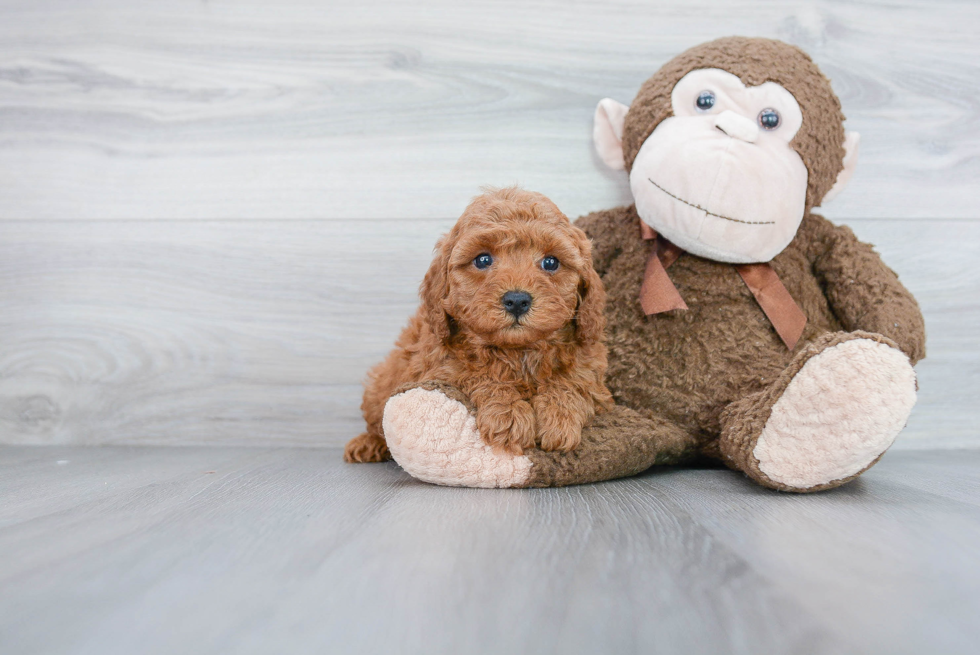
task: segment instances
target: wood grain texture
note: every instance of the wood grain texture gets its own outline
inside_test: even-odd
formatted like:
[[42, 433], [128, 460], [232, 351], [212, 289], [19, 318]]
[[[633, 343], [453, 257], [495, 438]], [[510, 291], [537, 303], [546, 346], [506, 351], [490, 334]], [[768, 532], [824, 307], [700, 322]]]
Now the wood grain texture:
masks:
[[732, 471], [660, 469], [623, 481], [551, 490], [479, 490], [440, 488], [412, 480], [395, 465], [344, 465], [338, 449], [7, 447], [0, 453], [0, 653], [34, 653], [453, 653], [973, 653], [980, 634], [975, 618], [980, 609], [980, 451], [892, 452], [859, 481], [812, 497], [781, 494], [759, 488]]
[[551, 197], [571, 216], [627, 202], [625, 177], [605, 172], [590, 145], [591, 116], [598, 99], [608, 96], [629, 103], [642, 81], [670, 57], [697, 43], [731, 34], [782, 38], [805, 48], [833, 80], [852, 128], [862, 133], [862, 161], [848, 191], [826, 209], [836, 218], [976, 218], [980, 149], [980, 4], [969, 0], [899, 1], [854, 0], [601, 2], [394, 2], [227, 1], [9, 0], [0, 7], [0, 218], [267, 218], [444, 218], [457, 215], [480, 185], [520, 182]]
[[[452, 221], [0, 221], [0, 442], [42, 444], [210, 444], [340, 446], [362, 429], [359, 407], [362, 379], [368, 368], [384, 356], [417, 304], [416, 289], [429, 262], [432, 245]], [[919, 402], [897, 448], [980, 446], [980, 338], [980, 221], [852, 221], [858, 236], [878, 245], [878, 249], [920, 301], [927, 320], [928, 356], [917, 368], [920, 386]]]

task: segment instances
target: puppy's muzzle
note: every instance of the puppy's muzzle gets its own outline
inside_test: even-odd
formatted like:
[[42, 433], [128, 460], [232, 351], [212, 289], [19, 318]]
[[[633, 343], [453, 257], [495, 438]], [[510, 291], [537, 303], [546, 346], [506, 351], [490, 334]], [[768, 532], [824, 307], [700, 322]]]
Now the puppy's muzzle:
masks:
[[523, 291], [511, 290], [502, 295], [501, 302], [503, 308], [517, 319], [528, 312], [532, 304], [533, 299], [530, 293]]

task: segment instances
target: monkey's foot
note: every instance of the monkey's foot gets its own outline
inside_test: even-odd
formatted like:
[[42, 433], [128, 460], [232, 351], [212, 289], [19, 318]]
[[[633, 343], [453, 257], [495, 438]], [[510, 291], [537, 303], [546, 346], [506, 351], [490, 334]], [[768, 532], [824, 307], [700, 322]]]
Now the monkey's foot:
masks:
[[440, 485], [493, 488], [525, 486], [529, 479], [532, 465], [528, 457], [495, 452], [483, 441], [477, 428], [474, 414], [461, 393], [445, 385], [432, 384], [412, 388], [392, 396], [385, 406], [383, 421], [384, 434], [390, 451], [395, 460], [404, 470], [417, 479]]
[[726, 462], [765, 486], [786, 491], [806, 492], [833, 488], [853, 479], [876, 463], [904, 427], [916, 399], [916, 377], [908, 358], [885, 337], [868, 333], [855, 332], [828, 335], [810, 344], [769, 388], [730, 405], [722, 415], [723, 428], [720, 446]]

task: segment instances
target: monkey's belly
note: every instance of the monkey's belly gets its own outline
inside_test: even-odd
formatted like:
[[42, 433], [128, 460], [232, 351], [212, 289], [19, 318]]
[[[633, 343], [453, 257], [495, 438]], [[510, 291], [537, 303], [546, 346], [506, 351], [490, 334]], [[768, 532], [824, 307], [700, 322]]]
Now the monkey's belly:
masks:
[[[645, 317], [637, 302], [623, 302], [624, 298], [613, 299], [607, 307], [609, 360], [607, 384], [618, 402], [645, 414], [667, 418], [709, 439], [720, 432], [720, 413], [729, 403], [765, 388], [790, 362], [795, 352], [819, 335], [841, 329], [814, 277], [804, 268], [779, 266], [781, 278], [809, 319], [806, 328], [794, 351], [787, 349], [733, 266], [693, 258], [679, 261], [670, 269], [671, 277], [689, 308]], [[626, 290], [612, 278], [611, 289]]]

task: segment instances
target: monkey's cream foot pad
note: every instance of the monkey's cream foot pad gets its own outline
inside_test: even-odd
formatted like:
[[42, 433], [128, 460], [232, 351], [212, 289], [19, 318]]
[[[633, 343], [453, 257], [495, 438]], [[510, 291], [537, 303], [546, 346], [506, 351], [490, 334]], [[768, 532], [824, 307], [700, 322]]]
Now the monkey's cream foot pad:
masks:
[[522, 486], [530, 477], [531, 461], [525, 456], [516, 456], [496, 452], [482, 440], [476, 427], [475, 418], [464, 405], [436, 390], [419, 388], [414, 388], [392, 397], [385, 406], [383, 425], [386, 440], [393, 458], [404, 470], [417, 479], [440, 485], [492, 488]]
[[835, 345], [812, 357], [793, 378], [775, 404], [752, 453], [759, 460], [759, 469], [774, 481], [794, 488], [805, 489], [854, 476], [869, 467], [888, 448], [905, 425], [916, 399], [916, 378], [908, 359], [901, 351], [871, 339], [853, 339]]

